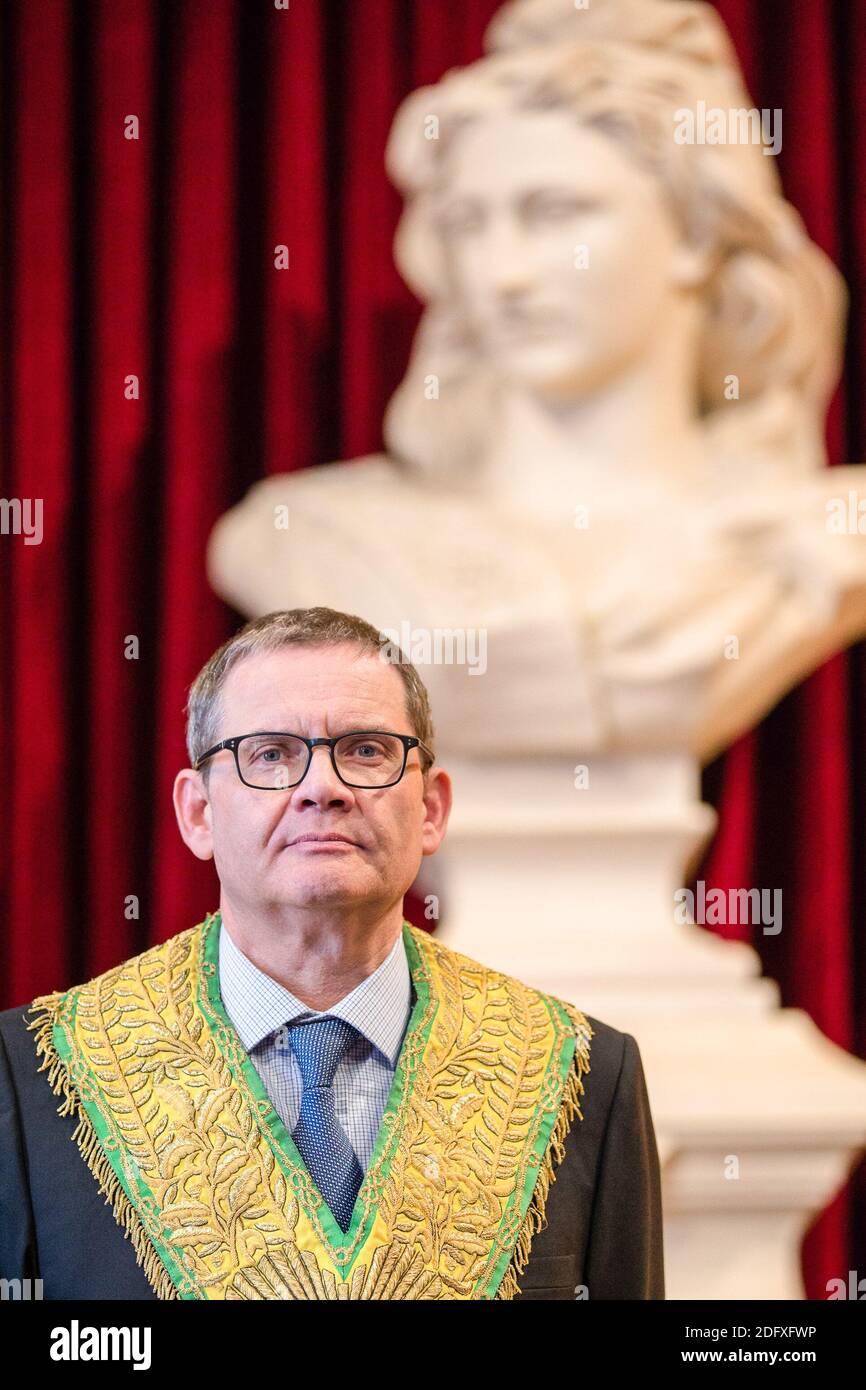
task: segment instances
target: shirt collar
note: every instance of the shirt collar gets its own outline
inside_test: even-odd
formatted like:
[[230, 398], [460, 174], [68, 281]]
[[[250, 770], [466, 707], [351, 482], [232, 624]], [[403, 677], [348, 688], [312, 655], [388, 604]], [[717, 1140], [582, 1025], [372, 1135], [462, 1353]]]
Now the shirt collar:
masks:
[[415, 997], [405, 946], [402, 927], [390, 952], [373, 973], [327, 1010], [315, 1012], [278, 982], [263, 972], [240, 950], [221, 922], [219, 940], [219, 985], [224, 1007], [245, 1049], [249, 1052], [271, 1034], [302, 1014], [316, 1017], [325, 1014], [341, 1017], [356, 1028], [396, 1067]]

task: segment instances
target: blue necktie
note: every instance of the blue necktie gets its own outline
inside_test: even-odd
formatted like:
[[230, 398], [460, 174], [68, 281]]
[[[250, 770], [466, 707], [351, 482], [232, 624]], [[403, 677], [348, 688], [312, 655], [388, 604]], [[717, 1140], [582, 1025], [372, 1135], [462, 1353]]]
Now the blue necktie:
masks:
[[304, 1082], [298, 1120], [291, 1135], [317, 1188], [344, 1234], [348, 1229], [363, 1174], [358, 1158], [336, 1115], [333, 1088], [333, 1082], [340, 1061], [357, 1034], [357, 1030], [343, 1019], [333, 1016], [291, 1024], [288, 1037]]

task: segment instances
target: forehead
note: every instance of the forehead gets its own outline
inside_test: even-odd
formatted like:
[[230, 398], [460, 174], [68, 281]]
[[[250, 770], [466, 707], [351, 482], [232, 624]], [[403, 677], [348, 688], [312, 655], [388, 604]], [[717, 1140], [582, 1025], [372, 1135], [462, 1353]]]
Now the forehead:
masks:
[[614, 139], [580, 123], [574, 115], [561, 109], [549, 111], [500, 114], [469, 121], [445, 154], [446, 175], [442, 190], [443, 197], [497, 191], [503, 195], [530, 186], [565, 185], [581, 191], [606, 188], [633, 171]]
[[302, 725], [348, 722], [356, 726], [391, 725], [395, 732], [408, 732], [404, 681], [394, 666], [350, 643], [332, 647], [287, 646], [273, 651], [246, 655], [231, 669], [223, 684], [220, 700], [220, 722], [224, 737], [256, 728], [293, 729], [303, 733]]

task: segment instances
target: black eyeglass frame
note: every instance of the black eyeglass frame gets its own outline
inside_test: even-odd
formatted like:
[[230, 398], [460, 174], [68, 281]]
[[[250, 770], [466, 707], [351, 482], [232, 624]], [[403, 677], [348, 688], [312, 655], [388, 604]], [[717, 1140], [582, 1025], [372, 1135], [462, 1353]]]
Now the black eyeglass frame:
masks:
[[[288, 790], [301, 784], [308, 773], [315, 747], [327, 745], [334, 773], [342, 783], [354, 789], [377, 790], [395, 785], [401, 780], [405, 773], [409, 752], [416, 747], [424, 751], [432, 765], [435, 760], [433, 753], [418, 737], [378, 730], [354, 730], [335, 737], [308, 738], [288, 731], [258, 731], [225, 739], [215, 745], [200, 756], [193, 767], [197, 772], [206, 760], [223, 750], [232, 751], [238, 776], [243, 784], [255, 790]], [[292, 737], [305, 744], [308, 752], [307, 763], [300, 778], [286, 786], [262, 787], [247, 781], [241, 771], [238, 753], [238, 747], [243, 740], [252, 737]], [[340, 772], [336, 764], [335, 747], [342, 739], [376, 735], [396, 738], [403, 744], [403, 761], [399, 773], [392, 781], [380, 784], [354, 783], [347, 781]]]

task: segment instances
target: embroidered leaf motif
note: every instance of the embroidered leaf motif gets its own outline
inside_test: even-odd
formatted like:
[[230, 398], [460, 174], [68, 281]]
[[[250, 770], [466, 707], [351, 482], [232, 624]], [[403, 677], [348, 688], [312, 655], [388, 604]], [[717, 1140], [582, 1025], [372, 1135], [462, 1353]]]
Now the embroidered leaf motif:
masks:
[[263, 1299], [333, 1301], [384, 1299], [416, 1300], [425, 1299], [438, 1300], [446, 1296], [440, 1276], [434, 1271], [425, 1270], [420, 1253], [398, 1243], [376, 1249], [369, 1265], [355, 1265], [348, 1280], [338, 1280], [332, 1271], [320, 1270], [311, 1251], [300, 1251], [291, 1241], [276, 1251], [265, 1254], [251, 1267], [238, 1272], [226, 1294], [226, 1299], [255, 1301]]
[[[125, 1149], [144, 1185], [136, 1208], [146, 1229], [166, 1242], [181, 1273], [173, 1282], [182, 1296], [348, 1300], [359, 1298], [463, 1298], [491, 1296], [493, 1273], [519, 1238], [523, 1263], [539, 1212], [523, 1213], [519, 1198], [532, 1195], [539, 1173], [537, 1134], [556, 1115], [563, 1089], [557, 1061], [571, 1025], [589, 1040], [588, 1024], [570, 1005], [556, 1011], [537, 992], [466, 960], [425, 937], [415, 950], [439, 1008], [428, 1033], [418, 1025], [408, 1033], [401, 1056], [405, 1087], [383, 1122], [383, 1139], [362, 1187], [362, 1221], [346, 1244], [330, 1245], [334, 1230], [322, 1231], [323, 1199], [279, 1133], [273, 1108], [244, 1080], [250, 1065], [235, 1032], [198, 986], [215, 973], [213, 960], [198, 957], [203, 934], [197, 927], [77, 990], [76, 1066], [97, 1099], [116, 1154]], [[551, 1150], [561, 1155], [561, 1133]], [[506, 1276], [504, 1297], [515, 1291]]]

